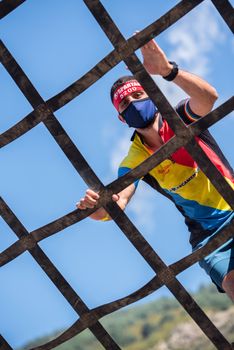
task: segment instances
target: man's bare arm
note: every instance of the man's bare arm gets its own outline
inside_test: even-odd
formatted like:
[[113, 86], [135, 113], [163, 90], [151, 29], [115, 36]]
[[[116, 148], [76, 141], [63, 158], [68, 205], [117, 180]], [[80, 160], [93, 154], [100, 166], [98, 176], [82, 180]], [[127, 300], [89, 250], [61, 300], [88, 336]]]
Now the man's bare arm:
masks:
[[[203, 116], [210, 112], [213, 107], [214, 103], [218, 97], [217, 90], [204, 80], [193, 74], [179, 69], [179, 71], [173, 82], [178, 86], [191, 97], [189, 103], [191, 109], [194, 113], [198, 115]], [[157, 74], [162, 76], [166, 76], [170, 73], [173, 66], [169, 63], [167, 58], [165, 54], [161, 48], [157, 44], [154, 40], [152, 40], [141, 48], [143, 58], [143, 63], [145, 67], [149, 74]]]
[[[122, 191], [117, 194], [113, 194], [112, 196], [112, 200], [117, 203], [122, 210], [124, 210], [133, 195], [135, 191], [135, 186], [136, 185], [132, 184], [126, 188]], [[99, 194], [90, 189], [89, 188], [86, 192], [85, 196], [76, 204], [76, 207], [81, 210], [84, 210], [88, 208], [93, 208], [97, 205], [100, 198]], [[100, 208], [92, 214], [89, 217], [95, 220], [111, 220], [111, 218], [108, 214], [104, 208]]]
[[190, 97], [189, 105], [192, 111], [196, 114], [200, 116], [204, 116], [212, 110], [214, 103], [218, 97], [216, 90], [209, 84], [205, 81], [197, 76], [188, 72], [181, 70], [179, 70], [178, 74], [173, 82], [185, 91]]

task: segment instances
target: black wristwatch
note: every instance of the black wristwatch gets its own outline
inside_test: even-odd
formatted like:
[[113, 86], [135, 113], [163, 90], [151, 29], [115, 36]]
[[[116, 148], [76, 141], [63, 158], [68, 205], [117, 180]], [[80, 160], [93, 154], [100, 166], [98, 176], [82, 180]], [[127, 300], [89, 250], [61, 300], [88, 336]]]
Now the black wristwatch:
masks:
[[163, 76], [163, 80], [164, 79], [168, 81], [171, 81], [177, 76], [178, 72], [179, 68], [178, 70], [178, 64], [177, 66], [176, 62], [170, 61], [168, 62], [173, 65], [173, 67], [169, 75], [165, 76]]

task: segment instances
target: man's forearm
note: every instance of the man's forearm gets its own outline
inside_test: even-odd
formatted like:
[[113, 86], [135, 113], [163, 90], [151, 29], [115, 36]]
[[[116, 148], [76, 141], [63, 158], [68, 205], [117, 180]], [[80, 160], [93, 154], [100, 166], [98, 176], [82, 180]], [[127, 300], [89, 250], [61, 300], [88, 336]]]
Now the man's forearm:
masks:
[[203, 116], [210, 112], [212, 108], [214, 103], [218, 97], [217, 90], [204, 80], [197, 76], [193, 74], [179, 69], [179, 71], [173, 82], [178, 86], [190, 96], [190, 106], [193, 112], [198, 115]]

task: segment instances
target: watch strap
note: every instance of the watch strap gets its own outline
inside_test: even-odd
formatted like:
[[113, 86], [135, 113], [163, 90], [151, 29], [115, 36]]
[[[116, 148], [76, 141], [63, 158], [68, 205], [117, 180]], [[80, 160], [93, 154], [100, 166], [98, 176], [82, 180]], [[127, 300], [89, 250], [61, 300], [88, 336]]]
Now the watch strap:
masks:
[[170, 73], [168, 74], [170, 75], [164, 76], [163, 75], [163, 79], [168, 80], [166, 81], [170, 81], [174, 80], [178, 73], [178, 65], [175, 63], [177, 62], [171, 61], [168, 62], [173, 65], [173, 67]]

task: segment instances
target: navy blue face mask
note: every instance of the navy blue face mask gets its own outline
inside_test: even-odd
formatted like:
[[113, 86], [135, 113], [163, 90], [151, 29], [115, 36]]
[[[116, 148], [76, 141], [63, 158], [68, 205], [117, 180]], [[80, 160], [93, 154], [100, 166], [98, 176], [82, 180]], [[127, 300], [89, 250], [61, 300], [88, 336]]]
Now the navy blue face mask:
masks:
[[138, 100], [136, 101], [132, 101], [129, 105], [121, 114], [125, 120], [129, 127], [140, 128], [144, 128], [148, 126], [154, 120], [157, 110], [154, 104], [149, 98], [145, 98], [145, 99]]

